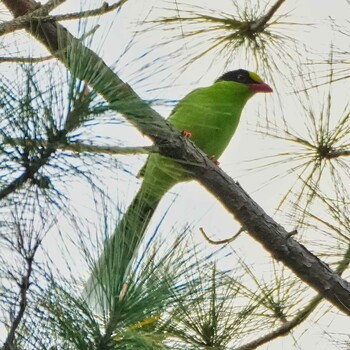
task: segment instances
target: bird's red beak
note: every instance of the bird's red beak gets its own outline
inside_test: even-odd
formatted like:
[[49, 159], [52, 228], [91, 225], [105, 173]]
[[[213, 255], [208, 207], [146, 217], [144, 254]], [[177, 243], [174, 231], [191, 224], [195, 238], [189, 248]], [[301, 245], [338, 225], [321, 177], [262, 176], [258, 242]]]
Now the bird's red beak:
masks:
[[261, 83], [254, 83], [248, 84], [248, 85], [253, 92], [257, 93], [261, 92], [262, 93], [269, 93], [273, 92], [272, 88], [267, 84], [263, 82]]

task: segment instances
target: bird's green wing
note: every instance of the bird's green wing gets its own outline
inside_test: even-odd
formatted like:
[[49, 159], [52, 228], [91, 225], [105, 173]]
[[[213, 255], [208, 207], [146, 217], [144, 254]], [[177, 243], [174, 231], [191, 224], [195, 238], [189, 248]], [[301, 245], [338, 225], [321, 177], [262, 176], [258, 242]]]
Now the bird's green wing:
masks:
[[243, 108], [247, 101], [253, 94], [246, 85], [232, 82], [219, 81], [211, 86], [195, 90], [184, 98], [178, 105], [169, 119], [170, 123], [180, 130], [184, 130], [188, 131], [192, 134], [191, 140], [209, 156], [218, 159], [221, 155], [231, 139], [237, 127]]
[[[174, 108], [168, 120], [173, 125], [180, 131], [189, 131], [191, 134], [191, 140], [209, 156], [214, 159], [218, 159], [226, 148], [234, 133], [237, 127], [243, 108], [247, 101], [253, 94], [246, 85], [232, 82], [219, 81], [208, 87], [196, 89], [184, 97]], [[140, 177], [144, 176], [150, 156], [145, 165], [139, 172]]]

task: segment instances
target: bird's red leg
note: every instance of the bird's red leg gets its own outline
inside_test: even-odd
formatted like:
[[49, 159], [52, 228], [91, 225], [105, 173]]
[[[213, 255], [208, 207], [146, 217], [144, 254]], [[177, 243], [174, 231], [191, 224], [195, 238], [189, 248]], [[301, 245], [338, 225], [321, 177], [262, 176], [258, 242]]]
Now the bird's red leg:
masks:
[[[192, 136], [192, 132], [188, 130], [183, 130], [181, 133], [183, 137], [187, 138], [191, 138]], [[215, 164], [218, 166], [220, 165], [220, 163], [216, 158], [215, 160], [214, 156], [209, 157], [213, 162]]]

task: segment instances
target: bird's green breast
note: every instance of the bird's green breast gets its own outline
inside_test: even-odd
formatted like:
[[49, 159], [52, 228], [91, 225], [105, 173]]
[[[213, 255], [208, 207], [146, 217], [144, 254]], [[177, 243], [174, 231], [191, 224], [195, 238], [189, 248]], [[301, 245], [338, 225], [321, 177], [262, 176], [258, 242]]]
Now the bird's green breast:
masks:
[[[230, 141], [237, 127], [242, 110], [246, 102], [253, 94], [247, 85], [225, 81], [220, 81], [209, 87], [198, 89], [185, 96], [175, 108], [169, 119], [170, 123], [174, 125], [180, 131], [186, 130], [192, 132], [191, 140], [209, 156], [216, 160], [220, 157]], [[182, 167], [176, 162], [158, 154], [151, 154], [144, 169], [144, 187], [152, 196], [159, 197], [169, 190], [172, 186], [180, 181], [188, 180], [190, 177]]]
[[243, 107], [247, 101], [253, 94], [246, 85], [233, 82], [220, 81], [211, 86], [195, 90], [184, 98], [175, 109], [169, 120], [177, 129], [190, 131], [192, 135], [191, 140], [209, 156], [218, 159], [225, 149], [230, 141], [237, 127]]

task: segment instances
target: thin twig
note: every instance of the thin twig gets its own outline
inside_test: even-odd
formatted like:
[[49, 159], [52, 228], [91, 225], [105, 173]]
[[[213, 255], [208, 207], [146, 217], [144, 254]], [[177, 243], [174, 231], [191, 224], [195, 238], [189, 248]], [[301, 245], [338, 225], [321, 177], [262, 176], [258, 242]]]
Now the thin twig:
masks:
[[55, 57], [51, 55], [48, 56], [38, 57], [0, 57], [0, 63], [6, 63], [4, 62], [10, 63], [14, 62], [15, 63], [38, 63], [46, 61], [52, 59], [56, 58]]
[[277, 0], [277, 1], [265, 15], [261, 17], [257, 20], [252, 23], [251, 22], [250, 29], [253, 32], [258, 32], [263, 31], [267, 23], [272, 17], [279, 8], [285, 1], [286, 0]]
[[328, 154], [325, 155], [325, 158], [330, 159], [339, 157], [344, 156], [350, 156], [350, 150], [343, 150], [331, 149]]
[[[103, 146], [99, 146], [89, 145], [81, 143], [69, 144], [62, 142], [53, 140], [52, 142], [42, 141], [41, 145], [45, 145], [46, 149], [42, 154], [40, 158], [33, 163], [30, 162], [27, 169], [9, 184], [0, 191], [0, 200], [19, 189], [24, 183], [33, 178], [36, 173], [40, 170], [40, 168], [46, 164], [51, 156], [59, 149], [68, 150], [76, 152], [84, 152], [108, 154], [143, 154], [153, 152], [157, 152], [158, 150], [157, 146], [133, 147]], [[2, 141], [4, 142], [13, 144], [16, 139]], [[29, 143], [34, 141], [28, 140]]]
[[24, 168], [25, 166], [25, 171], [0, 191], [0, 200], [4, 198], [8, 195], [14, 192], [30, 179], [33, 179], [35, 174], [45, 165], [46, 165], [51, 156], [56, 152], [55, 146], [59, 138], [63, 135], [57, 135], [57, 139], [53, 139], [52, 141], [47, 143], [47, 148], [41, 153], [40, 157], [34, 160], [26, 159], [23, 163]]
[[16, 18], [10, 21], [5, 22], [0, 25], [0, 36], [6, 34], [10, 33], [16, 30], [22, 29], [33, 21], [42, 21], [40, 22], [55, 21], [68, 20], [84, 18], [91, 16], [95, 16], [104, 14], [112, 11], [118, 8], [124, 4], [127, 0], [121, 0], [117, 3], [112, 5], [108, 5], [107, 3], [103, 3], [101, 7], [92, 10], [69, 14], [49, 16], [48, 13], [57, 6], [67, 0], [52, 0], [46, 4], [30, 12]]
[[230, 243], [236, 239], [241, 233], [245, 231], [245, 230], [242, 226], [239, 230], [233, 237], [226, 239], [218, 241], [211, 240], [206, 233], [202, 227], [198, 228], [204, 237], [210, 244], [217, 245], [225, 244]]
[[119, 8], [122, 4], [126, 2], [128, 0], [122, 0], [117, 3], [112, 5], [108, 5], [106, 2], [102, 4], [102, 6], [98, 8], [92, 10], [88, 10], [84, 11], [71, 13], [68, 14], [56, 15], [32, 16], [31, 19], [34, 20], [43, 22], [58, 21], [62, 21], [79, 19], [89, 17], [98, 16], [112, 11]]
[[68, 0], [49, 0], [46, 4], [42, 5], [38, 10], [38, 15], [41, 11], [42, 14], [47, 13], [47, 14], [49, 13], [57, 7], [67, 1]]
[[287, 334], [294, 328], [303, 322], [311, 313], [323, 299], [321, 296], [318, 295], [312, 299], [309, 304], [290, 321], [283, 323], [280, 327], [265, 335], [242, 346], [232, 349], [233, 350], [252, 350], [266, 343], [279, 337]]
[[[123, 155], [132, 154], [145, 154], [154, 153], [158, 152], [158, 146], [146, 146], [132, 147], [110, 146], [103, 146], [88, 144], [81, 142], [68, 143], [64, 142], [57, 141], [56, 143], [50, 143], [51, 146], [58, 150], [64, 150], [71, 151], [79, 153], [83, 152], [87, 152], [97, 154], [108, 154], [115, 155], [119, 154]], [[16, 145], [21, 145], [25, 144], [31, 146], [37, 144], [43, 147], [48, 147], [49, 143], [47, 140], [37, 139], [34, 140], [28, 139], [25, 140], [21, 138], [4, 138], [2, 140], [3, 144]]]
[[20, 324], [23, 318], [28, 304], [27, 295], [30, 285], [30, 280], [33, 270], [33, 266], [34, 256], [39, 246], [41, 241], [40, 240], [36, 242], [34, 247], [28, 256], [26, 256], [27, 267], [26, 272], [21, 279], [21, 283], [19, 283], [20, 290], [19, 293], [20, 296], [19, 307], [17, 314], [14, 319], [11, 325], [9, 332], [2, 348], [2, 350], [11, 350], [15, 349], [14, 345], [15, 335], [16, 331]]
[[32, 3], [28, 3], [29, 8], [17, 8], [17, 10], [26, 13], [24, 14], [20, 13], [14, 15], [17, 17], [13, 20], [5, 22], [0, 25], [0, 36], [14, 31], [18, 29], [22, 29], [26, 24], [30, 23], [32, 16], [41, 16], [49, 14], [52, 10], [67, 0], [50, 0], [45, 5], [37, 4], [33, 6]]
[[[288, 334], [293, 329], [299, 325], [308, 318], [315, 309], [324, 298], [318, 294], [299, 312], [297, 314], [294, 318], [286, 322], [282, 325], [276, 329], [271, 332], [240, 347], [231, 350], [251, 350], [256, 348], [281, 336]], [[347, 250], [344, 255], [342, 260], [339, 263], [336, 272], [340, 275], [349, 267], [350, 261], [350, 244]]]
[[77, 143], [61, 144], [58, 145], [58, 149], [74, 151], [75, 152], [86, 152], [100, 154], [113, 154], [111, 155], [121, 154], [125, 155], [130, 154], [147, 154], [152, 152], [157, 152], [158, 148], [159, 147], [153, 146], [129, 147], [109, 146], [100, 146], [90, 145], [78, 142]]

